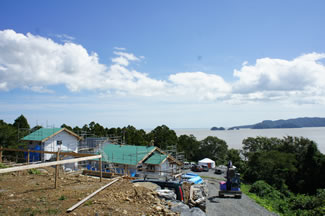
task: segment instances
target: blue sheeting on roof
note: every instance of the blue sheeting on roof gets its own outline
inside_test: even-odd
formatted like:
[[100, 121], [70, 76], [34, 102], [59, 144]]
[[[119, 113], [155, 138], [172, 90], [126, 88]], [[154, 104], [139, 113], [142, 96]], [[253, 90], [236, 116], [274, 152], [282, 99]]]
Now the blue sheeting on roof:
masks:
[[194, 183], [195, 184], [199, 184], [203, 182], [203, 180], [199, 175], [192, 173], [185, 173], [187, 174], [182, 175], [182, 179], [188, 182]]

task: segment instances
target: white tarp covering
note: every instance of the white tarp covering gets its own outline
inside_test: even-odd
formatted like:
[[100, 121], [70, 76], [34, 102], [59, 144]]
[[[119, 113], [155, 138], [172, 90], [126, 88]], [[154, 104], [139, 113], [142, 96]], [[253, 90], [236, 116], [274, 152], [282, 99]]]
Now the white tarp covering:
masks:
[[198, 165], [206, 165], [210, 168], [215, 168], [215, 162], [212, 160], [208, 158], [205, 158], [203, 159], [199, 161], [198, 160]]

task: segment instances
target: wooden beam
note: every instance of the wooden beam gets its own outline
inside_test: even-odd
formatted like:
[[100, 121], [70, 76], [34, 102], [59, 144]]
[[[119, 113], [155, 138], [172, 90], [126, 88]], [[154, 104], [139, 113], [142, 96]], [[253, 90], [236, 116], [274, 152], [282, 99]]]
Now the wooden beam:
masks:
[[99, 161], [100, 177], [100, 182], [102, 182], [102, 158], [100, 158]]
[[120, 177], [116, 177], [118, 178], [114, 178], [113, 181], [112, 181], [109, 183], [100, 188], [85, 198], [79, 202], [77, 203], [73, 206], [67, 210], [67, 212], [71, 212], [72, 211], [82, 204], [86, 201], [91, 198], [99, 192], [103, 190], [114, 183], [120, 179]]
[[151, 155], [157, 148], [158, 147], [154, 147], [151, 151], [146, 154], [148, 155], [146, 155], [142, 158], [143, 159], [139, 161], [138, 164], [144, 163], [142, 162], [145, 160], [150, 156], [151, 156]]
[[30, 153], [28, 149], [27, 156], [27, 164], [29, 164], [30, 160]]
[[8, 168], [0, 169], [0, 174], [2, 173], [6, 173], [11, 172], [24, 170], [29, 169], [45, 167], [56, 165], [71, 163], [75, 163], [76, 162], [89, 160], [101, 158], [103, 156], [99, 155], [92, 155], [94, 156], [90, 156], [78, 158], [64, 160], [58, 161], [48, 162], [44, 163], [34, 164], [22, 166], [12, 167]]
[[[57, 188], [58, 178], [58, 173], [59, 175], [58, 171], [59, 173], [58, 168], [59, 168], [57, 164], [56, 166], [55, 171], [55, 188], [54, 186], [55, 190]], [[56, 160], [59, 161], [59, 151], [58, 151], [56, 156]]]
[[[57, 154], [57, 152], [47, 151], [32, 150], [24, 149], [16, 149], [4, 148], [0, 148], [0, 151], [9, 151], [22, 152], [26, 152], [30, 151], [28, 152], [40, 153], [53, 154]], [[67, 155], [71, 156], [78, 157], [93, 156], [94, 154], [81, 153], [69, 152], [60, 152], [60, 155]]]

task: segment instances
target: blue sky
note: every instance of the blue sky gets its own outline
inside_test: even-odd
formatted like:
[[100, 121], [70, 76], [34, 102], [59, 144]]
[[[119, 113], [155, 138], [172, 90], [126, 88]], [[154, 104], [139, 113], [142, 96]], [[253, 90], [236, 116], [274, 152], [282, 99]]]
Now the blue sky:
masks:
[[141, 128], [153, 128], [164, 123], [172, 128], [195, 128], [217, 126], [227, 127], [237, 125], [254, 123], [267, 119], [273, 120], [300, 117], [325, 117], [325, 83], [325, 44], [324, 1], [135, 1], [5, 1], [0, 1], [0, 118], [8, 122], [13, 122], [20, 114], [24, 114], [32, 125], [38, 124], [59, 126], [64, 123], [74, 126], [81, 126], [94, 120], [107, 127], [120, 127], [131, 125]]

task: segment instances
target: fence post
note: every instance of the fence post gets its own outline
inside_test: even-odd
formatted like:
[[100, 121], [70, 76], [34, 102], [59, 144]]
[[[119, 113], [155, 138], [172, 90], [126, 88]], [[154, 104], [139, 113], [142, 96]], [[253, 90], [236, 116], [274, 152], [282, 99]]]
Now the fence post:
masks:
[[[57, 188], [58, 178], [59, 172], [59, 168], [58, 170], [59, 166], [58, 168], [59, 165], [56, 165], [55, 174], [55, 190]], [[57, 162], [58, 161], [59, 161], [59, 149], [56, 155]]]
[[100, 182], [102, 182], [102, 158], [99, 158], [99, 162], [100, 176]]
[[27, 157], [27, 164], [29, 164], [30, 160], [30, 152], [28, 148]]

